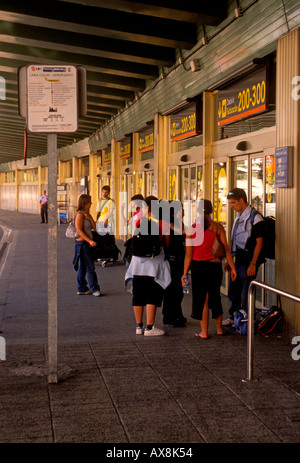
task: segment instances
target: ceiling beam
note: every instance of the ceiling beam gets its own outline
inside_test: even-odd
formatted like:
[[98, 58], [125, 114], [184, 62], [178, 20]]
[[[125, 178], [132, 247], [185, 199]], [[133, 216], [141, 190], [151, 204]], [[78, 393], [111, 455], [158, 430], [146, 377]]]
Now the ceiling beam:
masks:
[[101, 9], [79, 5], [70, 5], [63, 2], [52, 0], [50, 4], [44, 3], [42, 9], [38, 9], [35, 4], [33, 7], [28, 1], [24, 13], [24, 1], [18, 1], [10, 2], [1, 0], [0, 11], [0, 16], [2, 20], [34, 26], [87, 34], [114, 39], [157, 45], [174, 48], [184, 48], [189, 49], [195, 44], [197, 31], [196, 25], [180, 21], [180, 17], [175, 23], [171, 20], [158, 18], [148, 18], [116, 11], [112, 14], [110, 10]]
[[144, 44], [137, 42], [125, 42], [120, 40], [74, 32], [55, 30], [50, 30], [46, 28], [30, 26], [6, 21], [0, 21], [0, 42], [5, 43], [13, 43], [25, 46], [32, 47], [77, 53], [93, 56], [140, 63], [157, 66], [170, 66], [174, 63], [175, 53], [174, 49], [156, 45]]
[[112, 9], [128, 13], [178, 20], [179, 17], [181, 21], [210, 25], [217, 25], [220, 21], [226, 17], [226, 2], [221, 0], [212, 4], [212, 5], [208, 2], [188, 2], [190, 3], [179, 1], [165, 1], [153, 2], [149, 1], [145, 2], [138, 2], [122, 0], [111, 0], [108, 2], [105, 0], [58, 0], [60, 1], [79, 4], [94, 7]]

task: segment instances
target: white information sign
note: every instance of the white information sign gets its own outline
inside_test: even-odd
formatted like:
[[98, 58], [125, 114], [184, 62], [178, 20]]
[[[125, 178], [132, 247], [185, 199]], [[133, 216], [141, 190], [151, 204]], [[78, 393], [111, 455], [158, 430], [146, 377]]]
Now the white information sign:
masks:
[[27, 74], [26, 78], [27, 86], [27, 129], [31, 132], [56, 133], [75, 132], [78, 128], [78, 112], [77, 89], [77, 70], [75, 66], [67, 65], [29, 65], [27, 68]]

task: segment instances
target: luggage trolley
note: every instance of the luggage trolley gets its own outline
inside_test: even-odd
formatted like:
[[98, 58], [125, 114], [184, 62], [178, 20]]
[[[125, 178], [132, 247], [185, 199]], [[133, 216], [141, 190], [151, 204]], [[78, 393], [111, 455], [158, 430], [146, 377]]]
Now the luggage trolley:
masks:
[[109, 263], [115, 263], [118, 259], [121, 252], [115, 243], [115, 239], [114, 235], [110, 235], [109, 233], [105, 234], [100, 234], [97, 232], [93, 232], [94, 241], [96, 241], [97, 245], [95, 248], [95, 262], [101, 262], [103, 268]]

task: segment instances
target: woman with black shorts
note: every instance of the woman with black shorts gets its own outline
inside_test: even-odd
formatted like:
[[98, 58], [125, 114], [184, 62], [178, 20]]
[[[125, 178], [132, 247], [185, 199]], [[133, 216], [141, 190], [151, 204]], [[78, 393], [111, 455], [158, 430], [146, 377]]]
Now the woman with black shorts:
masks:
[[[162, 244], [162, 236], [158, 219], [156, 219], [151, 211], [154, 202], [158, 202], [157, 198], [150, 196], [145, 198], [142, 209], [143, 213], [133, 239], [132, 250], [132, 258], [128, 269], [125, 276], [126, 281], [132, 278], [132, 289], [133, 293], [132, 302], [136, 323], [136, 335], [155, 336], [164, 335], [166, 332], [154, 326], [157, 307], [161, 307], [164, 291], [171, 282], [171, 276], [169, 263], [165, 258], [164, 250]], [[146, 310], [146, 326], [144, 329], [143, 319], [144, 307]], [[148, 252], [149, 248], [153, 249], [152, 254]]]

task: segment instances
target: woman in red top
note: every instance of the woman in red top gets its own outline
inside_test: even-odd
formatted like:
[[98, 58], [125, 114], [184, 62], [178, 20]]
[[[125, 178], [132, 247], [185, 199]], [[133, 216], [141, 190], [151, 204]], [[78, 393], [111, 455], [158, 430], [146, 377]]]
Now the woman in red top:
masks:
[[[224, 229], [222, 225], [213, 221], [210, 216], [212, 212], [212, 203], [208, 200], [204, 200], [199, 203], [198, 213], [204, 214], [204, 233], [199, 219], [193, 226], [194, 232], [187, 237], [187, 242], [184, 266], [184, 273], [182, 277], [182, 285], [184, 285], [184, 278], [187, 274], [190, 268], [192, 277], [192, 312], [191, 317], [200, 320], [201, 332], [195, 336], [208, 340], [209, 308], [212, 312], [212, 316], [215, 320], [218, 335], [223, 335], [227, 332], [222, 328], [222, 316], [223, 312], [222, 307], [220, 291], [223, 273], [221, 260], [216, 258], [212, 252], [212, 248], [217, 232], [220, 240], [223, 244], [225, 249], [227, 262], [231, 269], [231, 276], [233, 280], [236, 278], [236, 271], [232, 256], [229, 249]], [[199, 239], [203, 233], [203, 240]]]

